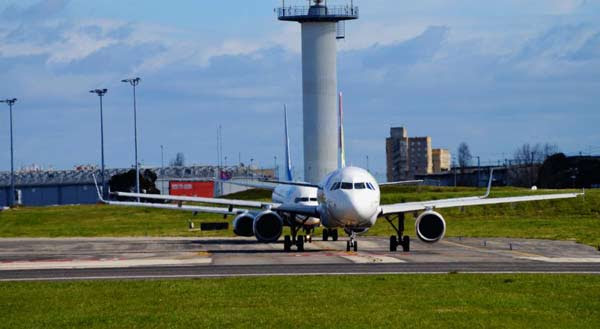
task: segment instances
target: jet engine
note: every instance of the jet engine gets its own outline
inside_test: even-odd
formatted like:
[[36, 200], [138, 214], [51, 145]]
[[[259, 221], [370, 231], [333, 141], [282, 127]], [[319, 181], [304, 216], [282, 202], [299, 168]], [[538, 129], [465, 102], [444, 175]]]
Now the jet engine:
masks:
[[276, 213], [272, 211], [264, 211], [256, 216], [253, 222], [253, 231], [258, 241], [262, 242], [269, 243], [277, 241], [280, 237], [282, 233], [283, 227], [283, 219]]
[[415, 224], [417, 237], [422, 241], [428, 243], [434, 243], [440, 241], [444, 237], [446, 230], [446, 224], [444, 218], [439, 213], [432, 211], [426, 211], [420, 215], [417, 219]]
[[254, 236], [253, 225], [255, 219], [252, 214], [246, 212], [246, 213], [241, 214], [236, 217], [233, 222], [233, 231], [237, 236], [250, 237]]

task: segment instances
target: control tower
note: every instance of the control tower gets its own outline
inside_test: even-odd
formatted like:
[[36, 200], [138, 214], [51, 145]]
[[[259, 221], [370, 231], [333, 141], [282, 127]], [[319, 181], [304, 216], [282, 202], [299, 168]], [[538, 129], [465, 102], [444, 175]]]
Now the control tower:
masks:
[[337, 50], [336, 39], [343, 38], [344, 21], [358, 19], [358, 8], [352, 5], [340, 6], [327, 6], [327, 2], [322, 0], [311, 0], [308, 7], [282, 7], [277, 9], [278, 17], [280, 21], [292, 21], [301, 23], [302, 43], [303, 110], [304, 174], [306, 182], [318, 183], [329, 173], [337, 169], [338, 154], [337, 117]]

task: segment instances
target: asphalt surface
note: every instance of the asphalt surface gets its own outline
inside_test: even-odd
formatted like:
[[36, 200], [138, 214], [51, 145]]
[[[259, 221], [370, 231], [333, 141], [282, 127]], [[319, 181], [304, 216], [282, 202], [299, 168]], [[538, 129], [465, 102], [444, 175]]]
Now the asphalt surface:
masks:
[[345, 241], [326, 242], [315, 239], [312, 244], [306, 244], [306, 251], [285, 253], [281, 243], [260, 244], [251, 239], [237, 238], [146, 238], [38, 239], [0, 239], [0, 281], [66, 280], [191, 278], [281, 275], [336, 275], [434, 273], [583, 273], [600, 274], [600, 252], [594, 248], [568, 241], [557, 241], [514, 239], [449, 239], [436, 244], [427, 244], [413, 240], [410, 252], [389, 252], [388, 239], [370, 237], [359, 239], [359, 252], [345, 252]]
[[264, 276], [326, 275], [362, 275], [385, 274], [429, 274], [462, 273], [563, 273], [600, 274], [600, 263], [570, 263], [566, 264], [546, 263], [414, 263], [392, 264], [343, 264], [277, 265], [251, 265], [237, 266], [233, 265], [215, 266], [165, 266], [120, 268], [80, 269], [59, 269], [0, 271], [0, 281], [51, 281], [62, 280], [153, 279], [173, 279], [225, 277]]

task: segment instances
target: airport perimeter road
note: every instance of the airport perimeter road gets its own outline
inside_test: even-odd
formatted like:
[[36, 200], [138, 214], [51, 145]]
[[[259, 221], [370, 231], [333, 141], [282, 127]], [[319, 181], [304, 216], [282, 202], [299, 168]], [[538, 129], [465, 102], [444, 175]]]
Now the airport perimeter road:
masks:
[[315, 241], [311, 244], [307, 244], [304, 252], [283, 253], [281, 243], [260, 244], [250, 239], [238, 238], [204, 238], [200, 239], [180, 238], [111, 238], [73, 239], [0, 239], [0, 281], [37, 280], [119, 279], [188, 278], [240, 276], [287, 275], [385, 274], [402, 273], [600, 273], [600, 253], [594, 248], [568, 241], [529, 240], [523, 239], [449, 239], [433, 245], [414, 241], [410, 252], [388, 252], [388, 239], [370, 237], [359, 240], [360, 251], [356, 253], [344, 252], [345, 241], [331, 242]]

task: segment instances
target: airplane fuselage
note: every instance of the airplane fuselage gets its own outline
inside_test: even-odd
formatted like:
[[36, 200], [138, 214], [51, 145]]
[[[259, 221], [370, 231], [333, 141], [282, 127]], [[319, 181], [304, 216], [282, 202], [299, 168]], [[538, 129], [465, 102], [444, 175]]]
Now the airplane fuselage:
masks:
[[354, 231], [359, 232], [367, 230], [374, 225], [380, 212], [380, 193], [379, 186], [375, 179], [370, 173], [363, 169], [356, 167], [347, 167], [337, 170], [328, 175], [320, 185], [318, 192], [318, 199], [322, 225], [328, 228], [342, 228], [348, 231]]

